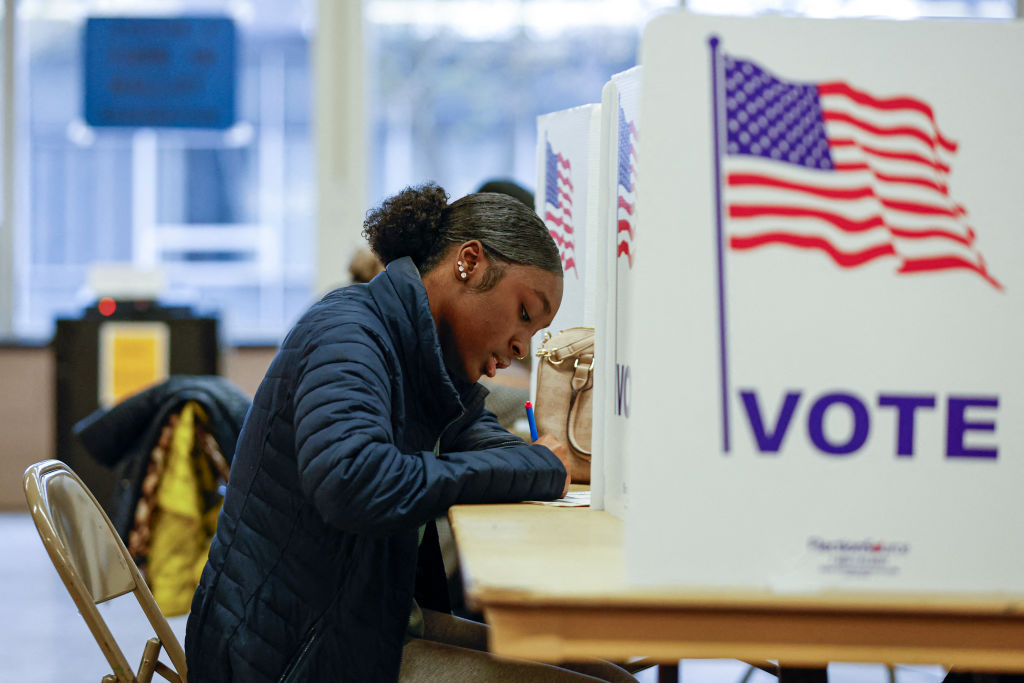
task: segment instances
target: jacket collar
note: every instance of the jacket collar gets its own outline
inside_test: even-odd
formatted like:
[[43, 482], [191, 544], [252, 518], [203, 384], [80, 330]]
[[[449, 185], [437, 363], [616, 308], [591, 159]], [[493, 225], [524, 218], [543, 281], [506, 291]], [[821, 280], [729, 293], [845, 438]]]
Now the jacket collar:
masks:
[[427, 409], [443, 422], [449, 422], [470, 410], [478, 410], [488, 392], [482, 385], [462, 379], [449, 371], [444, 362], [435, 322], [430, 309], [426, 290], [419, 272], [411, 258], [403, 257], [388, 264], [385, 270], [369, 283], [370, 292], [380, 308], [383, 320], [402, 357], [406, 379], [424, 399]]

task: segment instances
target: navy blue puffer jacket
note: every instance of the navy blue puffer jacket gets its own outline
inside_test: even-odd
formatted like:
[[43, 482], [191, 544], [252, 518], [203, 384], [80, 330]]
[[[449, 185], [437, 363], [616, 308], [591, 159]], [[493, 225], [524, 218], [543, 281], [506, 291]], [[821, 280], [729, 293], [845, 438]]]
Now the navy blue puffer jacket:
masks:
[[239, 438], [224, 507], [187, 625], [186, 646], [190, 682], [333, 681], [396, 681], [416, 581], [419, 527], [458, 503], [508, 502], [559, 497], [566, 471], [549, 449], [526, 444], [500, 427], [492, 414], [483, 410], [484, 388], [455, 380], [445, 368], [425, 290], [415, 265], [407, 258], [392, 263], [370, 283], [333, 291], [312, 307], [287, 336], [258, 391]]

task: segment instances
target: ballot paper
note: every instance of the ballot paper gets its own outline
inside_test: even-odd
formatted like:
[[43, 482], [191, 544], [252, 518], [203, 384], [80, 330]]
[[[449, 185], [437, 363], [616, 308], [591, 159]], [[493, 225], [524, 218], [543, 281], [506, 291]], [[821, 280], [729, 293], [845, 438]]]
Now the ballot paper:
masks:
[[590, 505], [591, 493], [589, 489], [585, 491], [571, 491], [563, 498], [551, 501], [524, 501], [529, 503], [560, 507], [586, 507]]

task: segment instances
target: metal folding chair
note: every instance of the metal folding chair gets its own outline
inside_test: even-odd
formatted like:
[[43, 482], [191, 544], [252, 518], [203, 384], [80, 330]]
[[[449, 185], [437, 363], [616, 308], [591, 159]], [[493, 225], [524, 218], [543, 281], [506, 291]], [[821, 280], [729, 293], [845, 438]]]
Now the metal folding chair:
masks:
[[[149, 683], [156, 672], [173, 683], [186, 683], [187, 670], [184, 652], [124, 545], [99, 503], [77, 475], [61, 461], [47, 460], [30, 466], [26, 471], [23, 480], [26, 498], [36, 527], [51, 560], [113, 671], [102, 679], [103, 683]], [[156, 636], [147, 640], [138, 670], [133, 671], [96, 605], [131, 592], [149, 621]], [[158, 660], [161, 647], [165, 649], [172, 665], [168, 666]]]

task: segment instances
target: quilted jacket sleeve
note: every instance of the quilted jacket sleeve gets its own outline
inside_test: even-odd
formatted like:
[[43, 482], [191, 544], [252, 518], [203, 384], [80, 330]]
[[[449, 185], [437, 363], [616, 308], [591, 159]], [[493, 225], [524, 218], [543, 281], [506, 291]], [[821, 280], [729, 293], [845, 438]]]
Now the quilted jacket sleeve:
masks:
[[[430, 451], [403, 454], [396, 446], [392, 426], [392, 378], [401, 374], [372, 330], [350, 324], [336, 329], [311, 348], [300, 368], [294, 400], [295, 444], [301, 486], [327, 523], [353, 533], [386, 534], [420, 525], [457, 503], [503, 502], [560, 496], [565, 475], [562, 465], [545, 447], [522, 445], [498, 449], [458, 451], [437, 456]], [[512, 437], [504, 431], [506, 442]]]
[[477, 419], [466, 426], [458, 433], [454, 435], [450, 443], [447, 441], [441, 445], [445, 451], [457, 450], [474, 450], [521, 445], [525, 443], [520, 437], [510, 432], [501, 425], [494, 413], [485, 409]]

